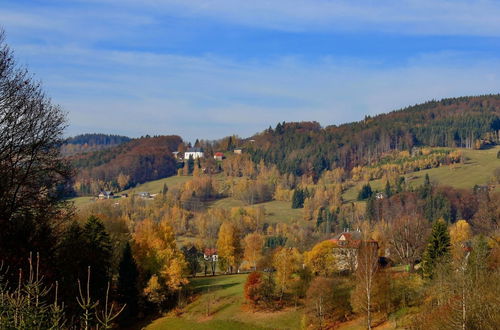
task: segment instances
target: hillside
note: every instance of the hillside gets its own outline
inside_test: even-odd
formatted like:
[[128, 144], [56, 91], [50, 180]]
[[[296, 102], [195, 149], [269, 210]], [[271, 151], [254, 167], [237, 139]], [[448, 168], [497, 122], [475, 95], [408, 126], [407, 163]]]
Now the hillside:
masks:
[[[422, 184], [426, 175], [430, 177], [432, 182], [441, 185], [448, 186], [460, 189], [471, 189], [476, 185], [484, 185], [488, 184], [492, 177], [495, 169], [500, 167], [500, 161], [497, 157], [498, 152], [500, 152], [500, 145], [486, 150], [479, 150], [461, 149], [464, 157], [464, 164], [456, 164], [423, 170], [405, 175], [407, 184], [416, 187]], [[353, 201], [356, 199], [358, 192], [361, 187], [361, 183], [349, 188], [343, 195], [345, 201]], [[370, 184], [374, 190], [382, 191], [386, 182], [382, 179], [370, 181]], [[496, 185], [496, 191], [500, 191], [500, 186]]]
[[414, 146], [479, 148], [500, 142], [500, 95], [473, 96], [433, 101], [373, 117], [368, 116], [362, 121], [323, 128], [316, 122], [282, 123], [252, 137], [246, 144], [246, 148], [256, 163], [263, 159], [267, 164], [276, 164], [282, 173], [306, 174], [318, 177], [323, 170], [339, 167], [349, 170], [358, 165], [368, 165], [379, 160], [386, 153], [393, 150], [411, 150]]
[[117, 146], [94, 152], [75, 155], [69, 158], [76, 170], [77, 174], [73, 185], [75, 193], [82, 195], [96, 195], [101, 189], [119, 191], [149, 181], [167, 177], [177, 173], [177, 163], [172, 154], [183, 141], [179, 136], [159, 136], [157, 137], [147, 137], [131, 140]]
[[172, 329], [191, 329], [195, 330], [216, 329], [300, 329], [300, 317], [302, 316], [293, 309], [286, 310], [274, 313], [255, 313], [251, 311], [245, 311], [244, 307], [243, 286], [246, 279], [247, 275], [228, 275], [221, 276], [192, 279], [190, 284], [191, 288], [198, 296], [192, 303], [187, 305], [183, 310], [181, 315], [162, 318], [155, 321], [145, 328], [149, 330]]

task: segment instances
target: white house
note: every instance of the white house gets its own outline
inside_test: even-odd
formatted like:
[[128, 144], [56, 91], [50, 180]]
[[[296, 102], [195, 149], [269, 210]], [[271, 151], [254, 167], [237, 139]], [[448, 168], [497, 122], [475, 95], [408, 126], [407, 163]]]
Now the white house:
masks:
[[187, 160], [191, 157], [194, 159], [201, 158], [205, 157], [204, 156], [204, 152], [202, 148], [189, 148], [184, 154], [184, 159]]

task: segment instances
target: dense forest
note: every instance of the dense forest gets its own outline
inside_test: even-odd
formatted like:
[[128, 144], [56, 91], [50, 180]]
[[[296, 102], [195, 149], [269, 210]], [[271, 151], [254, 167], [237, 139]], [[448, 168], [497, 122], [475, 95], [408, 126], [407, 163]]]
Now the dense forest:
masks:
[[122, 190], [139, 183], [170, 176], [176, 173], [177, 163], [172, 154], [183, 141], [179, 136], [157, 136], [134, 139], [120, 145], [91, 153], [73, 155], [69, 159], [78, 172], [75, 177], [73, 187], [75, 192], [79, 194], [97, 194], [101, 189], [112, 190]]
[[398, 150], [411, 151], [414, 146], [481, 148], [500, 142], [500, 95], [487, 95], [483, 96], [453, 98], [429, 102], [373, 117], [367, 116], [363, 121], [322, 128], [317, 122], [282, 123], [250, 138], [245, 145], [253, 160], [257, 163], [262, 159], [268, 164], [276, 164], [282, 173], [307, 174], [318, 177], [323, 170], [339, 167], [349, 170], [356, 166], [368, 165], [379, 160], [387, 151]]
[[65, 156], [71, 156], [76, 154], [83, 153], [92, 152], [101, 150], [122, 144], [131, 140], [129, 137], [117, 135], [101, 134], [83, 134], [72, 137], [65, 139], [61, 147], [61, 154]]

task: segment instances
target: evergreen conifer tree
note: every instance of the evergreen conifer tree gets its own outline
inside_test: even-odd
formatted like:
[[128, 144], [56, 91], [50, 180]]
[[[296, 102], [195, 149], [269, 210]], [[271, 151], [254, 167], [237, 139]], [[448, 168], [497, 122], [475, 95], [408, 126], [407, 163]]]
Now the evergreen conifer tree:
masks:
[[437, 264], [444, 262], [448, 262], [448, 258], [450, 255], [450, 251], [451, 245], [450, 240], [450, 236], [448, 232], [447, 225], [445, 221], [440, 219], [433, 223], [430, 239], [423, 256], [423, 261], [422, 263], [424, 276], [428, 277], [432, 277]]
[[304, 204], [305, 194], [303, 189], [297, 188], [296, 190], [295, 188], [292, 198], [292, 208], [294, 209], [299, 208], [303, 208]]
[[136, 316], [138, 306], [137, 302], [139, 297], [138, 284], [138, 278], [139, 274], [137, 266], [132, 254], [132, 250], [129, 242], [128, 241], [123, 251], [122, 258], [119, 265], [118, 274], [118, 283], [117, 287], [118, 301], [122, 304], [127, 304], [120, 318], [121, 320], [121, 325], [125, 324]]
[[103, 298], [110, 278], [110, 272], [112, 252], [111, 246], [111, 241], [109, 235], [106, 231], [103, 223], [98, 217], [91, 215], [84, 226], [82, 235], [85, 241], [85, 246], [82, 251], [85, 255], [84, 258], [89, 266], [91, 267], [91, 292], [95, 300]]
[[390, 181], [386, 181], [385, 191], [384, 192], [386, 197], [388, 198], [392, 196], [392, 191], [391, 186], [389, 182]]

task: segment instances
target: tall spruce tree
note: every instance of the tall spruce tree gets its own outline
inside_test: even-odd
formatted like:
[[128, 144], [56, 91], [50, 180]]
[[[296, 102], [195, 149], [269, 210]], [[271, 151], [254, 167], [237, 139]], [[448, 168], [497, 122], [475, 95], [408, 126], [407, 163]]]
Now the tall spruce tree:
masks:
[[451, 244], [450, 241], [450, 236], [448, 231], [446, 221], [439, 219], [433, 223], [430, 239], [423, 256], [422, 266], [424, 277], [432, 277], [434, 273], [436, 266], [440, 263], [445, 263], [449, 261]]
[[303, 189], [297, 188], [296, 190], [295, 188], [292, 198], [292, 207], [293, 209], [302, 208], [304, 207], [305, 193]]
[[132, 250], [129, 242], [127, 242], [119, 265], [118, 274], [117, 297], [119, 302], [126, 305], [122, 315], [120, 317], [120, 325], [125, 325], [137, 316], [139, 295], [138, 284], [138, 278], [139, 274], [137, 266], [132, 254]]
[[87, 265], [91, 267], [91, 292], [94, 299], [101, 299], [104, 297], [108, 282], [110, 281], [111, 261], [112, 256], [111, 241], [109, 235], [106, 231], [103, 222], [98, 217], [91, 215], [84, 226], [82, 235], [85, 241], [85, 246], [83, 250], [85, 260], [87, 261]]

